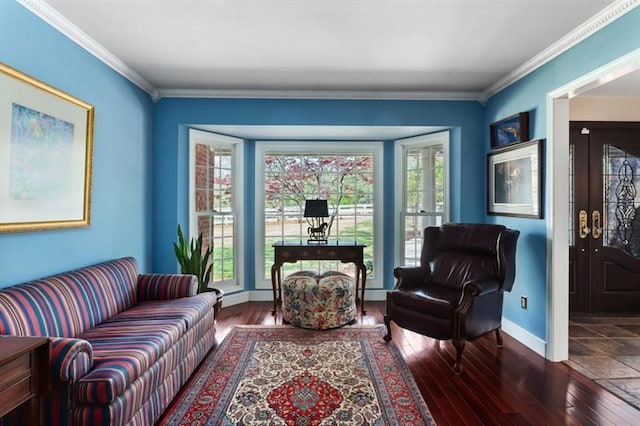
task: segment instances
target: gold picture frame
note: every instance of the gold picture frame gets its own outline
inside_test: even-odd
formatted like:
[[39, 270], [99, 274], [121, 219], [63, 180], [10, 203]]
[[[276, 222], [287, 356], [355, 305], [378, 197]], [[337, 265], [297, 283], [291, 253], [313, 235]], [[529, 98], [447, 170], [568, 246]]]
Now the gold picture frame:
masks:
[[0, 93], [4, 94], [0, 100], [0, 232], [13, 232], [82, 227], [90, 225], [90, 216], [94, 107], [85, 102], [0, 62]]

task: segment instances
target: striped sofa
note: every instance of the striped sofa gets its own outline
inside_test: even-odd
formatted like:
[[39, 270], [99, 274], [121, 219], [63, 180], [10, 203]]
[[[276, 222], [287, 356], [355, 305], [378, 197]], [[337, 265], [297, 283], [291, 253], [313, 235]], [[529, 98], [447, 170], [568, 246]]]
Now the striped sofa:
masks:
[[197, 284], [195, 277], [187, 275], [139, 274], [135, 258], [122, 258], [11, 287], [0, 289], [0, 335], [47, 336], [51, 338], [51, 364], [52, 388], [47, 405], [47, 425], [153, 425], [213, 344], [215, 336], [214, 317], [215, 293], [196, 294]]

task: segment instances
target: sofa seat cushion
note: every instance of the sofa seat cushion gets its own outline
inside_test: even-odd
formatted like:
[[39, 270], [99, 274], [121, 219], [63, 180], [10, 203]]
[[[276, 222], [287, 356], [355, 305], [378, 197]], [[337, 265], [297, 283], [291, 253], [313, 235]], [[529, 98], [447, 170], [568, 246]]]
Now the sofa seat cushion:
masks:
[[79, 337], [91, 343], [94, 356], [94, 368], [86, 375], [77, 382], [73, 396], [78, 403], [99, 404], [107, 404], [112, 401], [128, 387], [135, 380], [147, 370], [177, 342], [185, 332], [186, 328], [183, 322], [179, 320], [156, 319], [148, 320], [144, 323], [138, 320], [104, 323], [84, 333]]
[[132, 308], [120, 313], [105, 321], [105, 323], [115, 323], [125, 321], [144, 321], [160, 319], [181, 321], [184, 325], [186, 329], [189, 329], [208, 313], [212, 310], [215, 303], [215, 297], [205, 297], [212, 295], [204, 294], [199, 296], [170, 300], [158, 300], [142, 302]]
[[431, 284], [431, 285], [411, 290], [395, 291], [390, 292], [390, 296], [393, 300], [393, 304], [402, 307], [407, 308], [408, 310], [420, 312], [420, 311], [427, 312], [433, 316], [443, 318], [451, 318], [456, 307], [461, 297], [461, 290], [445, 286]]

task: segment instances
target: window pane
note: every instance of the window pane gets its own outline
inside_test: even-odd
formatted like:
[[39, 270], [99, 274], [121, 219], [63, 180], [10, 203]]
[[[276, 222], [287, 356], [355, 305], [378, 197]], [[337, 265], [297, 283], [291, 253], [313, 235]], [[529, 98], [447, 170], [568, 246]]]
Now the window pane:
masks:
[[[334, 241], [357, 241], [368, 246], [365, 251], [365, 264], [372, 266], [367, 270], [370, 278], [373, 273], [373, 189], [374, 185], [373, 170], [373, 155], [335, 154], [326, 154], [310, 152], [298, 153], [284, 153], [270, 152], [265, 155], [265, 259], [273, 258], [272, 244], [277, 241], [286, 240], [306, 241], [309, 237], [308, 228], [312, 225], [303, 217], [305, 200], [310, 199], [327, 199], [330, 217], [323, 219], [328, 224], [327, 238]], [[337, 262], [315, 261], [285, 264], [283, 271], [286, 274], [295, 270], [308, 269], [323, 271], [332, 269], [353, 273], [353, 265]], [[270, 270], [265, 265], [265, 278], [270, 277]]]
[[422, 244], [422, 227], [418, 225], [418, 216], [409, 216], [411, 217], [406, 217], [404, 235], [404, 252], [405, 254], [404, 265], [411, 266], [419, 266], [420, 253]]
[[198, 235], [202, 234], [204, 239], [203, 244], [209, 244], [212, 236], [211, 217], [207, 215], [202, 215], [197, 218], [198, 227], [197, 231]]
[[217, 180], [215, 184], [216, 194], [216, 198], [215, 209], [221, 212], [225, 211], [227, 212], [231, 211], [232, 206], [231, 203], [232, 200], [231, 195], [232, 190], [231, 181], [231, 170], [220, 169], [218, 172], [218, 176]]
[[232, 177], [231, 162], [231, 151], [227, 148], [222, 149], [220, 148], [211, 147], [213, 154], [213, 168], [214, 166], [212, 188], [214, 193], [212, 209], [219, 212], [224, 211], [228, 212], [231, 211], [232, 189], [231, 181]]
[[444, 147], [441, 143], [432, 145], [416, 146], [406, 149], [404, 158], [405, 164], [405, 192], [403, 213], [404, 221], [404, 244], [402, 248], [404, 255], [404, 264], [411, 266], [419, 265], [422, 246], [422, 237], [424, 228], [428, 226], [439, 226], [443, 223], [445, 200], [445, 168]]
[[234, 243], [233, 181], [232, 160], [233, 150], [226, 145], [218, 146], [214, 144], [196, 143], [194, 147], [195, 151], [195, 161], [194, 170], [196, 175], [192, 177], [195, 187], [195, 208], [197, 215], [197, 235], [202, 234], [203, 238], [203, 250], [211, 249], [212, 253], [210, 260], [213, 266], [211, 279], [213, 283], [233, 280], [235, 272]]

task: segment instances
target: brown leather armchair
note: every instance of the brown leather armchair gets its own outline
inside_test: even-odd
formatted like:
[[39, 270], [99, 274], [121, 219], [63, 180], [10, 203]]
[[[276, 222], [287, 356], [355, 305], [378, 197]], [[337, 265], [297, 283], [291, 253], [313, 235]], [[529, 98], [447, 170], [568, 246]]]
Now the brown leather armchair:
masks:
[[516, 247], [519, 231], [508, 229], [502, 225], [482, 224], [451, 224], [434, 227], [427, 227], [424, 231], [424, 240], [421, 256], [421, 266], [394, 268], [394, 275], [398, 279], [393, 290], [387, 293], [387, 308], [384, 321], [387, 328], [386, 341], [391, 340], [390, 322], [394, 321], [400, 327], [440, 340], [452, 340], [456, 350], [455, 373], [461, 373], [461, 359], [465, 343], [491, 331], [495, 330], [498, 347], [503, 344], [500, 332], [504, 291], [511, 291], [514, 282]]

